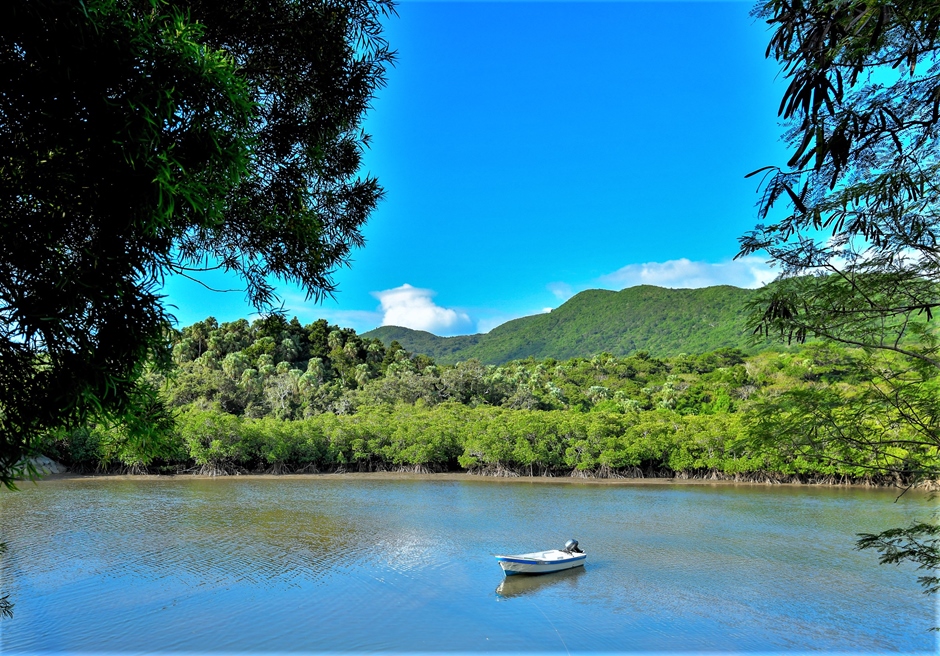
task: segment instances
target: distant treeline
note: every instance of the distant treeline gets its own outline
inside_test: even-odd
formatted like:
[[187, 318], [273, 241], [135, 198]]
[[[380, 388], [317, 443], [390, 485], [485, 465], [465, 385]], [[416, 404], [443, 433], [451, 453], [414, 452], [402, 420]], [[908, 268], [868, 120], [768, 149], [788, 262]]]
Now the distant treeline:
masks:
[[[622, 358], [606, 354], [564, 361], [528, 359], [490, 367], [473, 360], [441, 367], [425, 356], [412, 356], [395, 342], [387, 346], [321, 320], [307, 326], [277, 316], [249, 324], [244, 320], [218, 325], [212, 318], [181, 330], [175, 344], [176, 371], [169, 379], [151, 376], [178, 417], [174, 432], [149, 444], [124, 439], [120, 430], [97, 425], [49, 436], [44, 451], [81, 471], [189, 472], [212, 474], [336, 471], [463, 471], [499, 475], [666, 476], [735, 478], [743, 480], [886, 481], [875, 450], [846, 453], [843, 447], [825, 457], [785, 440], [762, 440], [760, 434], [776, 430], [766, 416], [787, 417], [787, 400], [808, 390], [851, 392], [866, 387], [864, 353], [821, 344], [806, 345], [802, 350], [749, 356], [732, 349], [660, 359], [641, 352]], [[899, 454], [913, 466], [936, 455], [914, 452]]]

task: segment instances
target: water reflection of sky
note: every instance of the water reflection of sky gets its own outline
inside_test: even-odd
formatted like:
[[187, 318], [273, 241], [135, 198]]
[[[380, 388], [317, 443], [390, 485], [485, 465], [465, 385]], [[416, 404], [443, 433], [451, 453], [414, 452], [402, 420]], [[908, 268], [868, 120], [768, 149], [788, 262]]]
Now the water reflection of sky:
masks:
[[[11, 546], [2, 568], [3, 588], [16, 602], [14, 620], [4, 621], [0, 643], [3, 653], [55, 652], [174, 652], [249, 653], [356, 651], [433, 652], [770, 652], [935, 653], [937, 635], [925, 632], [935, 621], [931, 599], [921, 594], [911, 568], [878, 566], [876, 554], [853, 551], [854, 536], [927, 517], [932, 509], [925, 497], [912, 495], [896, 503], [890, 491], [802, 488], [607, 485], [365, 479], [323, 476], [310, 478], [246, 479], [77, 480], [49, 482], [0, 495], [1, 537]], [[587, 567], [538, 577], [504, 577], [492, 555], [560, 547], [575, 536], [588, 553]]]

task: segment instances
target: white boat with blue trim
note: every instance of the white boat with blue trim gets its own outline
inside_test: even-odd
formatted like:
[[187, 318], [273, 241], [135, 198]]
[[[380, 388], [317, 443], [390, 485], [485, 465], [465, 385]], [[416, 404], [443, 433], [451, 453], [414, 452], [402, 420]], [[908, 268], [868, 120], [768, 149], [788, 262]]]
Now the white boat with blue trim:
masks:
[[567, 542], [564, 549], [558, 550], [549, 550], [517, 555], [495, 556], [505, 575], [509, 576], [519, 574], [541, 574], [560, 571], [585, 565], [587, 554], [578, 548], [578, 541], [572, 539]]

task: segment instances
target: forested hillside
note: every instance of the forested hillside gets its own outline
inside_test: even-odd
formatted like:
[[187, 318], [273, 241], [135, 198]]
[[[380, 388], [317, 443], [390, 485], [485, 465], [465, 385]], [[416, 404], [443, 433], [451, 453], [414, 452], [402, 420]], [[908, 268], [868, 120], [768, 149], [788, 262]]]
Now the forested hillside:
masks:
[[452, 364], [469, 358], [464, 354], [487, 336], [483, 334], [464, 335], [448, 337], [443, 337], [424, 331], [398, 326], [383, 326], [364, 333], [363, 338], [377, 339], [387, 345], [397, 341], [403, 348], [413, 353], [426, 355], [443, 364]]
[[697, 289], [668, 289], [645, 285], [619, 291], [591, 290], [581, 292], [550, 313], [524, 317], [500, 325], [487, 334], [451, 337], [439, 337], [426, 332], [388, 325], [363, 334], [364, 337], [380, 339], [387, 344], [397, 340], [406, 350], [427, 355], [439, 362], [450, 364], [475, 357], [485, 364], [498, 364], [527, 357], [564, 359], [606, 352], [616, 355], [627, 355], [636, 351], [646, 351], [659, 358], [686, 353], [700, 353], [721, 348], [738, 348], [751, 352], [759, 350], [745, 326], [744, 306], [754, 291], [727, 286], [719, 286]]

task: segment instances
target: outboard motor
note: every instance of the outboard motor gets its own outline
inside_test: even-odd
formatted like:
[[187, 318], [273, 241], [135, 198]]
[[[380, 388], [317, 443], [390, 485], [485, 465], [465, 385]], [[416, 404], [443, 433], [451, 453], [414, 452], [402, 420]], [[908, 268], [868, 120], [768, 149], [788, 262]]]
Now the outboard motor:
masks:
[[583, 551], [579, 549], [578, 545], [578, 541], [574, 539], [569, 539], [565, 544], [564, 551], [570, 554], [577, 553], [583, 553]]

